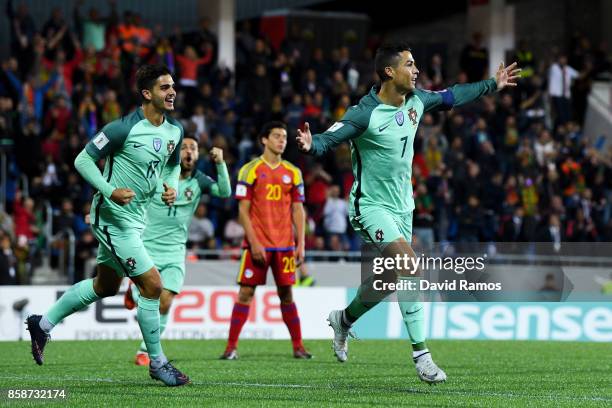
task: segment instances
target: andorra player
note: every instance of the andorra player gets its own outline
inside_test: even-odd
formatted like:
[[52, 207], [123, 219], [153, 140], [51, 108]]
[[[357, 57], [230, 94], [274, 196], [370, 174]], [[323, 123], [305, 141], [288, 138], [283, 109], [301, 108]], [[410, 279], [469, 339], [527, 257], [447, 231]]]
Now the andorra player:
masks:
[[[256, 286], [265, 284], [267, 271], [271, 268], [277, 287], [283, 321], [287, 325], [292, 341], [294, 358], [309, 359], [313, 356], [305, 350], [302, 341], [299, 315], [292, 294], [292, 286], [295, 282], [295, 270], [304, 260], [304, 233], [305, 215], [303, 207], [304, 195], [303, 179], [299, 169], [281, 157], [287, 145], [287, 126], [281, 122], [270, 122], [265, 124], [260, 135], [260, 141], [265, 149], [262, 155], [246, 164], [240, 170], [235, 195], [239, 201], [239, 220], [245, 230], [245, 239], [237, 282], [240, 286], [238, 300], [233, 307], [227, 347], [220, 359], [233, 360], [238, 358], [237, 345], [240, 332], [248, 317], [250, 305]], [[293, 237], [297, 235], [297, 245]]]

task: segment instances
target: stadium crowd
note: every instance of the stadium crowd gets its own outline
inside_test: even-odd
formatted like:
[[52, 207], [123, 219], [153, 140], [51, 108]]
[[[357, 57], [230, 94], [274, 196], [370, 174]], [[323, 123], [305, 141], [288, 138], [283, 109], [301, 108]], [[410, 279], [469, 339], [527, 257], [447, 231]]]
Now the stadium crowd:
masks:
[[[77, 276], [82, 276], [85, 261], [95, 255], [96, 242], [85, 223], [92, 191], [74, 170], [74, 158], [103, 125], [140, 105], [133, 74], [144, 63], [164, 63], [174, 72], [178, 93], [175, 114], [188, 132], [198, 135], [203, 153], [197, 167], [215, 178], [215, 168], [205, 154], [211, 146], [222, 147], [233, 181], [240, 166], [260, 152], [256, 133], [267, 120], [284, 120], [289, 126], [289, 145], [285, 156], [302, 169], [306, 185], [307, 249], [357, 250], [360, 242], [348, 226], [346, 200], [353, 180], [349, 146], [344, 144], [320, 162], [298, 153], [294, 140], [295, 130], [308, 121], [314, 134], [325, 130], [376, 83], [372, 56], [377, 44], [368, 47], [362, 55], [352, 55], [347, 46], [326, 53], [320, 48], [312, 48], [296, 26], [277, 50], [246, 20], [236, 31], [236, 65], [234, 73], [218, 60], [218, 41], [205, 18], [197, 31], [164, 33], [160, 26], [148, 26], [136, 12], [119, 15], [112, 4], [107, 16], [92, 8], [86, 17], [77, 5], [71, 20], [56, 9], [45, 23], [35, 22], [24, 5], [15, 7], [10, 0], [5, 3], [10, 22], [10, 57], [3, 61], [0, 76], [0, 139], [8, 157], [7, 208], [0, 212], [0, 257], [3, 283], [28, 282], [33, 254], [45, 246], [44, 218], [47, 202], [53, 209], [53, 233], [69, 228], [76, 236]], [[522, 40], [515, 55], [525, 74], [517, 90], [487, 97], [480, 102], [448, 112], [423, 115], [414, 145], [413, 185], [416, 206], [414, 221], [415, 236], [422, 241], [612, 241], [612, 152], [581, 133], [587, 96], [593, 79], [611, 69], [606, 49], [593, 47], [587, 38], [579, 36], [568, 47], [569, 53], [552, 52], [550, 56], [535, 55]], [[236, 200], [204, 197], [189, 231], [190, 248], [226, 248], [239, 246], [244, 233], [238, 221]], [[417, 63], [421, 70], [417, 86], [434, 91], [455, 83], [485, 79], [489, 59], [478, 34], [462, 53], [457, 77], [446, 76], [452, 65], [437, 54]]]

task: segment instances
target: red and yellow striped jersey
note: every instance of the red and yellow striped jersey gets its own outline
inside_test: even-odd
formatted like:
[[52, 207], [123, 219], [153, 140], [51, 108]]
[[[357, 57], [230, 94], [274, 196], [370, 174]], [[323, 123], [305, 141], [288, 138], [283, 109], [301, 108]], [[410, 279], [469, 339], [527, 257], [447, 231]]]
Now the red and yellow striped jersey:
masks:
[[[284, 250], [293, 249], [295, 245], [292, 218], [292, 202], [304, 202], [304, 186], [301, 171], [295, 166], [285, 160], [274, 166], [266, 162], [263, 157], [259, 157], [244, 165], [239, 173], [235, 197], [239, 200], [251, 200], [250, 218], [255, 234], [262, 245], [269, 250]], [[249, 245], [245, 241], [245, 246]]]

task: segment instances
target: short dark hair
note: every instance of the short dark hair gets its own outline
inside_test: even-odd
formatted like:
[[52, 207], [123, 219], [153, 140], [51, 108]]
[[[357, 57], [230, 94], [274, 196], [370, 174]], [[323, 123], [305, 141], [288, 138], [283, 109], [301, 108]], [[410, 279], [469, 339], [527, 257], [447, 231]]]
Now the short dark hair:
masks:
[[139, 68], [136, 73], [136, 84], [140, 95], [144, 101], [144, 97], [141, 92], [146, 89], [150, 91], [152, 90], [158, 78], [163, 75], [171, 75], [171, 73], [167, 66], [158, 64], [153, 65], [144, 65]]
[[183, 140], [189, 139], [193, 139], [194, 140], [199, 144], [199, 139], [198, 135], [194, 132], [185, 132], [184, 137], [183, 135]]
[[411, 49], [406, 42], [395, 42], [391, 43], [386, 43], [382, 45], [377, 49], [375, 57], [375, 70], [382, 82], [392, 79], [385, 73], [385, 68], [389, 66], [395, 66], [397, 63], [399, 58], [399, 54], [404, 51], [411, 51]]
[[259, 137], [260, 143], [262, 138], [267, 138], [272, 130], [272, 129], [279, 128], [286, 130], [287, 130], [287, 125], [284, 123], [280, 121], [272, 121], [265, 123], [260, 132]]

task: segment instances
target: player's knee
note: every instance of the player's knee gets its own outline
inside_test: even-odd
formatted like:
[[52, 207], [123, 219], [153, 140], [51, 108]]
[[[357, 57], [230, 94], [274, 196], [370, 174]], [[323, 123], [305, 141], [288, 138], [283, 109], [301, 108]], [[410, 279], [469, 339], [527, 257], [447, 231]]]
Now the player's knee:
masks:
[[161, 297], [162, 292], [163, 288], [161, 282], [152, 282], [147, 285], [147, 292], [152, 299], [157, 299]]
[[153, 299], [160, 299], [162, 293], [163, 287], [160, 275], [156, 268], [152, 268], [152, 269], [144, 274], [139, 276], [137, 282], [141, 291], [141, 295], [148, 298]]
[[289, 304], [293, 303], [293, 299], [291, 286], [282, 286], [277, 288], [280, 301], [283, 304]]
[[254, 287], [246, 286], [241, 286], [238, 295], [238, 302], [242, 304], [250, 304], [251, 301], [254, 295], [255, 289]]
[[119, 287], [112, 285], [106, 284], [98, 279], [94, 279], [94, 290], [96, 294], [102, 298], [114, 296], [118, 293]]

